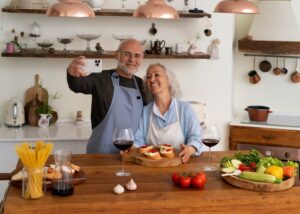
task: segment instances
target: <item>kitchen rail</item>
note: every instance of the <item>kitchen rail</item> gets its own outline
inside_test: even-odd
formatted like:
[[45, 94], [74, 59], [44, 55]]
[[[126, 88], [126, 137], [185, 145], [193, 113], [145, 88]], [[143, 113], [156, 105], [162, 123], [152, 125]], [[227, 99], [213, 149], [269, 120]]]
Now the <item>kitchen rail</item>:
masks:
[[288, 55], [284, 55], [268, 54], [250, 54], [246, 53], [246, 54], [243, 55], [245, 56], [249, 56], [262, 57], [266, 57], [281, 58], [296, 58], [296, 59], [300, 58], [300, 56]]

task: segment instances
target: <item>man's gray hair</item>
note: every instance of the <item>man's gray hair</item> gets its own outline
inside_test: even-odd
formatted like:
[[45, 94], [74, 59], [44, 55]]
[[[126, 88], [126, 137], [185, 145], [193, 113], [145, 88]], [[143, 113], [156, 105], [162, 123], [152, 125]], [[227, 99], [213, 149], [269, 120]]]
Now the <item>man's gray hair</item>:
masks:
[[[180, 85], [175, 75], [172, 71], [162, 64], [160, 63], [153, 63], [148, 66], [146, 74], [144, 77], [144, 82], [146, 82], [146, 79], [147, 73], [151, 67], [156, 66], [158, 66], [162, 68], [165, 72], [167, 76], [170, 87], [169, 89], [170, 91], [171, 96], [176, 98], [180, 97], [182, 93], [181, 92]], [[147, 90], [150, 90], [147, 88], [146, 86]]]

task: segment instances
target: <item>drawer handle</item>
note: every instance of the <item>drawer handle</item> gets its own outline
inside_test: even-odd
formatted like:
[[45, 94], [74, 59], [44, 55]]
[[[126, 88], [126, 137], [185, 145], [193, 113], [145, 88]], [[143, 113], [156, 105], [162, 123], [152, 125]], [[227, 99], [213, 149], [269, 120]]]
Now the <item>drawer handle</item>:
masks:
[[263, 139], [268, 140], [272, 140], [276, 137], [272, 136], [263, 136]]

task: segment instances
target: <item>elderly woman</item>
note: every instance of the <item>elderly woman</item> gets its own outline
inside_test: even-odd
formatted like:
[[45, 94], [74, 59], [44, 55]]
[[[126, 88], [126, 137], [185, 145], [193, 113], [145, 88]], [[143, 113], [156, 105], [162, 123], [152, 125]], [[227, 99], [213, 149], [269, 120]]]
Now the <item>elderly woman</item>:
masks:
[[188, 161], [193, 154], [200, 154], [202, 145], [200, 138], [201, 128], [198, 118], [194, 112], [192, 106], [187, 102], [181, 101], [176, 98], [180, 95], [179, 85], [173, 73], [169, 71], [162, 64], [156, 63], [149, 66], [144, 80], [148, 90], [150, 91], [153, 97], [154, 101], [143, 108], [143, 114], [138, 129], [135, 134], [135, 138], [134, 147], [140, 147], [146, 145], [151, 145], [156, 146], [162, 144], [171, 144], [175, 149], [180, 150], [179, 155], [184, 163]]

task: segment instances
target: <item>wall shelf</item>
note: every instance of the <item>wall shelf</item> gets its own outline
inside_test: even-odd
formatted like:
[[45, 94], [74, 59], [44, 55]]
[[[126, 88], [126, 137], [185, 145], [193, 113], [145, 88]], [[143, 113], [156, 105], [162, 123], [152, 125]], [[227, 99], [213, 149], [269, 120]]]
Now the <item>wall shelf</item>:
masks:
[[299, 42], [295, 41], [270, 41], [256, 40], [246, 39], [242, 39], [238, 41], [238, 47], [240, 51], [247, 52], [265, 54], [300, 54], [300, 40]]
[[[134, 10], [128, 10], [122, 11], [118, 9], [103, 9], [99, 11], [95, 11], [95, 15], [98, 16], [121, 16], [132, 17]], [[13, 13], [20, 13], [39, 14], [44, 14], [46, 13], [46, 9], [15, 9], [7, 7], [3, 7], [5, 8], [2, 8], [2, 12]], [[206, 17], [210, 18], [211, 16], [211, 14], [207, 13], [187, 13], [182, 11], [178, 11], [181, 18], [199, 18]]]
[[[86, 51], [75, 50], [71, 50], [67, 52], [61, 50], [57, 50], [52, 54], [48, 53], [47, 51], [31, 49], [25, 49], [20, 52], [16, 53], [7, 53], [5, 52], [1, 53], [2, 57], [23, 57], [44, 58], [72, 58], [77, 57], [82, 55], [86, 57], [87, 58], [115, 58], [115, 51], [105, 51], [105, 53], [99, 53], [95, 51], [86, 52]], [[144, 58], [147, 59], [209, 59], [210, 55], [201, 52], [197, 52], [193, 55], [190, 55], [186, 52], [182, 52], [184, 53], [176, 54], [176, 53], [168, 55], [162, 54], [145, 54]]]

